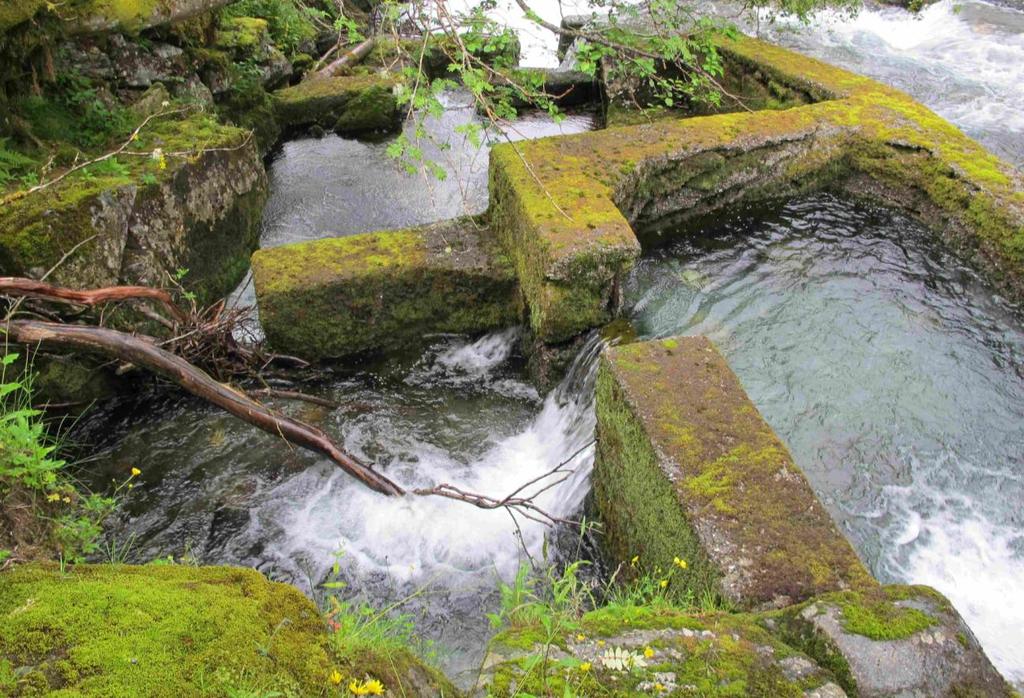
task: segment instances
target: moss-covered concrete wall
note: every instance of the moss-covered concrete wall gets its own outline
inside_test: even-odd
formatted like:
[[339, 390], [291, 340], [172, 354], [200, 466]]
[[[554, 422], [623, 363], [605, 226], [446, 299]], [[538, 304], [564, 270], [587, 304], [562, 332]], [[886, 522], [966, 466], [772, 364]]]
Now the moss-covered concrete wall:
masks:
[[683, 337], [622, 345], [604, 351], [599, 370], [597, 397], [597, 454], [594, 473], [595, 499], [613, 555], [623, 563], [638, 555], [647, 569], [672, 570], [675, 556], [690, 561], [678, 580], [679, 592], [714, 592], [744, 607], [783, 606], [825, 591], [875, 586], [874, 581], [829, 516], [783, 444], [765, 422], [722, 357], [708, 339], [701, 337]]
[[617, 283], [640, 250], [630, 225], [660, 224], [713, 212], [741, 201], [783, 196], [825, 186], [844, 187], [907, 208], [935, 227], [962, 250], [1010, 297], [1024, 299], [1024, 181], [1019, 173], [920, 104], [891, 87], [749, 37], [721, 44], [728, 61], [790, 95], [802, 106], [658, 121], [646, 124], [495, 147], [491, 156], [491, 214], [497, 233], [516, 265], [535, 332], [552, 343], [607, 320], [614, 312]]
[[522, 314], [517, 282], [508, 263], [490, 239], [489, 231], [481, 220], [465, 218], [438, 225], [320, 240], [260, 250], [251, 258], [261, 319], [269, 341], [275, 349], [312, 358], [336, 358], [367, 351], [402, 348], [422, 341], [425, 335], [442, 332], [473, 333], [515, 324]]

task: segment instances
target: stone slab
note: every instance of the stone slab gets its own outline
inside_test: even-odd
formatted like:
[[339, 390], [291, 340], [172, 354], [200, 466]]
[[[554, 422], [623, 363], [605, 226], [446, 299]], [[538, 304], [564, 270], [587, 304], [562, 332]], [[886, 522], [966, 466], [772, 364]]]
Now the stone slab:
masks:
[[[716, 347], [705, 337], [678, 337], [623, 345], [605, 350], [600, 363], [597, 393], [597, 453], [594, 476], [595, 497], [612, 553], [623, 563], [638, 555], [642, 569], [669, 575], [680, 593], [712, 591], [744, 608], [781, 607], [827, 591], [876, 586], [872, 578], [820, 502], [786, 448], [758, 412]], [[673, 567], [676, 556], [689, 562], [685, 571]]]
[[369, 351], [401, 348], [422, 342], [424, 335], [435, 333], [477, 333], [518, 323], [521, 313], [519, 290], [512, 270], [491, 241], [488, 229], [476, 219], [465, 218], [429, 226], [326, 239], [261, 250], [252, 256], [252, 264], [260, 315], [268, 340], [275, 349], [311, 359], [337, 358]]

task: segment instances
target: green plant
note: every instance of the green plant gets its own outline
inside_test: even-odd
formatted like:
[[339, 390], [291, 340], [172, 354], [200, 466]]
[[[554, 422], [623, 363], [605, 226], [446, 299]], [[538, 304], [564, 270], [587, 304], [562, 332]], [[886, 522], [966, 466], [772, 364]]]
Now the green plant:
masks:
[[34, 177], [38, 181], [38, 174], [33, 170], [37, 165], [35, 160], [14, 150], [9, 149], [9, 138], [0, 138], [0, 187], [4, 187], [12, 181], [16, 179], [22, 180]]
[[47, 427], [42, 411], [32, 407], [32, 372], [28, 366], [20, 371], [16, 368], [20, 355], [9, 351], [0, 360], [0, 506], [10, 499], [15, 499], [31, 508], [37, 542], [53, 546], [62, 565], [78, 563], [99, 551], [103, 520], [114, 510], [118, 496], [135, 485], [131, 481], [141, 473], [133, 468], [129, 477], [116, 485], [110, 496], [80, 491], [66, 472], [67, 462], [57, 456], [60, 444]]
[[271, 38], [275, 45], [287, 54], [295, 54], [304, 42], [312, 41], [316, 36], [318, 27], [328, 27], [336, 19], [330, 12], [296, 0], [241, 0], [228, 6], [223, 12], [224, 17], [254, 17], [266, 20]]
[[58, 501], [63, 495], [58, 482], [57, 474], [65, 465], [65, 461], [53, 456], [58, 446], [47, 432], [41, 411], [31, 408], [31, 374], [27, 372], [18, 377], [9, 376], [20, 357], [18, 353], [7, 353], [0, 361], [2, 368], [0, 375], [0, 484], [5, 490], [18, 485], [47, 496], [52, 501]]

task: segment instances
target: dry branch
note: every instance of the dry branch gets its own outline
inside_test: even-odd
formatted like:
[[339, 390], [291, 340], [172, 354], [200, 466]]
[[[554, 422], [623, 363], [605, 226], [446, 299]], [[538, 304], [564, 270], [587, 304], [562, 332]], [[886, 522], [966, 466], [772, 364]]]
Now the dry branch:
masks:
[[10, 320], [6, 328], [9, 339], [20, 344], [43, 345], [99, 352], [146, 368], [176, 383], [188, 392], [217, 406], [236, 417], [271, 434], [279, 436], [296, 445], [319, 453], [329, 458], [351, 475], [375, 491], [387, 495], [402, 495], [405, 491], [392, 481], [342, 452], [325, 433], [315, 427], [273, 412], [238, 390], [217, 381], [185, 360], [140, 337], [106, 328], [25, 320]]
[[186, 320], [186, 314], [177, 306], [169, 293], [161, 289], [139, 286], [122, 286], [108, 287], [92, 290], [75, 290], [56, 286], [40, 281], [19, 277], [0, 277], [0, 295], [14, 297], [24, 297], [91, 307], [110, 302], [141, 299], [154, 301], [164, 308], [173, 319], [183, 324]]

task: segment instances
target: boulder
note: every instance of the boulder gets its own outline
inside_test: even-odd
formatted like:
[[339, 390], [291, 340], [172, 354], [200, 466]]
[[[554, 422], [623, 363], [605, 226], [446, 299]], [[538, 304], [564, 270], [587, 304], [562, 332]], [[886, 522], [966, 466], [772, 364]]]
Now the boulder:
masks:
[[257, 245], [267, 182], [260, 156], [247, 131], [219, 125], [210, 115], [200, 113], [184, 118], [155, 120], [130, 147], [146, 156], [124, 156], [85, 172], [76, 173], [45, 189], [6, 203], [0, 210], [0, 271], [6, 274], [40, 276], [63, 259], [49, 279], [56, 283], [74, 287], [92, 287], [125, 283], [165, 286], [169, 274], [182, 267], [190, 270], [184, 281], [203, 303], [227, 294], [244, 275], [250, 254]]
[[768, 618], [764, 624], [794, 645], [804, 649], [822, 664], [831, 668], [838, 681], [850, 694], [866, 698], [900, 697], [1016, 696], [988, 659], [970, 629], [945, 597], [929, 587], [892, 585], [865, 593], [849, 592], [826, 595]]
[[4, 696], [71, 695], [88, 697], [149, 696], [160, 698], [207, 695], [277, 695], [316, 696], [339, 695], [352, 680], [378, 679], [390, 695], [417, 697], [458, 696], [449, 682], [402, 647], [389, 647], [386, 651], [340, 634], [332, 638], [317, 607], [292, 586], [271, 582], [255, 570], [229, 567], [195, 567], [169, 564], [131, 565], [81, 565], [63, 569], [52, 563], [20, 566], [0, 574], [0, 691]]
[[344, 134], [394, 131], [399, 126], [401, 114], [393, 91], [395, 82], [393, 78], [370, 75], [356, 75], [335, 77], [312, 77], [297, 85], [273, 92], [278, 121], [285, 130], [318, 127]]
[[563, 695], [594, 696], [707, 696], [836, 697], [847, 696], [833, 675], [806, 655], [782, 643], [763, 628], [752, 617], [723, 613], [692, 615], [664, 606], [618, 606], [591, 611], [577, 623], [566, 622], [546, 645], [547, 632], [533, 624], [516, 626], [494, 637], [483, 663], [476, 694], [501, 698], [519, 695]]

